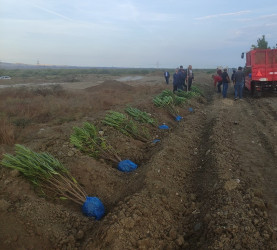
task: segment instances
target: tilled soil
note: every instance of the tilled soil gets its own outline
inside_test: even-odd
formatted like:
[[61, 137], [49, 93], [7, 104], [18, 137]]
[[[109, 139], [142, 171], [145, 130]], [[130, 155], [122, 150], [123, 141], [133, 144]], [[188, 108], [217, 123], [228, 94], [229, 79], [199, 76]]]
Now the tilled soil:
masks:
[[[69, 137], [72, 127], [76, 122], [49, 127], [34, 132], [31, 140], [26, 140], [24, 144], [38, 151], [47, 151], [53, 154], [67, 166], [89, 195], [99, 197], [105, 205], [106, 211], [105, 217], [99, 221], [82, 216], [78, 206], [68, 202], [39, 197], [33, 188], [19, 173], [4, 168], [0, 169], [0, 249], [277, 249], [276, 237], [277, 229], [277, 125], [277, 97], [273, 95], [266, 95], [256, 100], [247, 96], [242, 100], [234, 101], [231, 86], [227, 100], [213, 90], [209, 75], [196, 75], [196, 85], [203, 91], [204, 96], [190, 101], [180, 112], [184, 118], [181, 122], [176, 122], [164, 111], [154, 107], [151, 101], [156, 92], [172, 86], [165, 86], [162, 80], [147, 83], [157, 86], [151, 91], [138, 92], [142, 83], [136, 84], [130, 83], [137, 92], [136, 98], [132, 98], [131, 93], [120, 83], [112, 82], [118, 86], [117, 95], [122, 90], [121, 100], [126, 98], [131, 105], [149, 111], [160, 123], [164, 122], [170, 126], [170, 131], [160, 131], [156, 128], [151, 130], [153, 138], [161, 138], [161, 143], [144, 143], [122, 135], [113, 130], [103, 129], [121, 156], [128, 158], [139, 164], [139, 169], [130, 173], [121, 173], [109, 163], [102, 160], [98, 161], [79, 152], [69, 144]], [[92, 86], [87, 91], [102, 91], [104, 95], [110, 92], [98, 85], [94, 90]], [[123, 110], [123, 106], [117, 105], [114, 109]], [[93, 116], [86, 119], [97, 122]], [[4, 153], [7, 147], [3, 146], [0, 151]], [[188, 107], [192, 107], [194, 111], [188, 113]], [[101, 111], [96, 116], [101, 118]]]

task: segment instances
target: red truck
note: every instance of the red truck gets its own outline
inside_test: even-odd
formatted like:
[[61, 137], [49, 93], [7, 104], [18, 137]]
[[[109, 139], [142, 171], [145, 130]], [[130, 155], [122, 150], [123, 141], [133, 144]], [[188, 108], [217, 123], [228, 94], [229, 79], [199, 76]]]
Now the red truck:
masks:
[[[254, 49], [246, 53], [245, 77], [245, 87], [251, 92], [253, 96], [260, 96], [262, 92], [267, 91], [273, 92], [277, 93], [277, 49]], [[241, 57], [244, 58], [244, 52]]]

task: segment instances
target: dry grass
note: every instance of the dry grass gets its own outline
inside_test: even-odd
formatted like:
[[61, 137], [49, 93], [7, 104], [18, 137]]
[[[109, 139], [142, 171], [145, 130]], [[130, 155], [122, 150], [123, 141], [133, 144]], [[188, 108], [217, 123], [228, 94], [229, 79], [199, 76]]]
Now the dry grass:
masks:
[[0, 124], [0, 144], [5, 144], [10, 145], [14, 144], [15, 140], [15, 127], [9, 122], [7, 118], [5, 118], [1, 117]]
[[61, 92], [49, 91], [49, 89], [38, 89], [34, 90], [20, 89], [11, 89], [0, 92], [0, 108], [5, 116], [10, 118], [10, 119], [15, 125], [20, 126], [21, 123], [17, 121], [28, 121], [31, 123], [45, 123], [52, 122], [58, 119], [66, 118], [73, 115], [81, 110], [82, 105], [88, 106], [83, 103], [83, 99], [78, 97], [76, 94], [64, 91]]
[[29, 125], [44, 124], [62, 124], [67, 122], [81, 119], [83, 117], [95, 117], [97, 112], [103, 113], [103, 111], [108, 110], [117, 105], [124, 105], [129, 102], [133, 101], [138, 92], [134, 91], [130, 91], [126, 92], [126, 96], [122, 97], [119, 93], [122, 89], [120, 90], [115, 87], [114, 89], [103, 89], [99, 88], [95, 90], [65, 90], [60, 87], [53, 86], [46, 88], [31, 89], [25, 88], [16, 88], [4, 89], [0, 91], [1, 128], [0, 143], [8, 144], [12, 144], [16, 141], [15, 130], [18, 137], [20, 134], [22, 129], [26, 129]]

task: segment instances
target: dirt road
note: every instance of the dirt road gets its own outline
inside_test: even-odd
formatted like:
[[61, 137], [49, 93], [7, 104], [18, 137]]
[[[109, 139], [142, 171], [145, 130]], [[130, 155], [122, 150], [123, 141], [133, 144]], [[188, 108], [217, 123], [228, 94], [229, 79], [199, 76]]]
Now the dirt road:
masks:
[[[277, 227], [277, 96], [271, 96], [255, 99], [246, 96], [243, 100], [234, 101], [232, 97], [233, 90], [230, 89], [228, 98], [223, 100], [221, 95], [214, 92], [209, 74], [199, 74], [195, 83], [203, 92], [205, 96], [191, 101], [181, 110], [184, 119], [178, 123], [170, 118], [167, 113], [153, 106], [152, 97], [163, 89], [172, 87], [165, 85], [162, 78], [140, 79], [139, 85], [130, 81], [125, 89], [123, 84], [114, 84], [118, 91], [122, 90], [121, 99], [152, 114], [160, 123], [164, 122], [170, 126], [170, 131], [152, 130], [153, 138], [159, 137], [162, 141], [156, 144], [140, 142], [121, 135], [115, 131], [105, 131], [120, 154], [138, 163], [139, 167], [136, 171], [128, 174], [120, 172], [104, 161], [97, 161], [76, 151], [68, 142], [72, 126], [87, 120], [94, 120], [104, 114], [107, 107], [103, 108], [95, 117], [85, 117], [81, 120], [36, 130], [31, 140], [21, 139], [20, 143], [39, 151], [47, 151], [53, 154], [66, 165], [88, 193], [100, 197], [106, 208], [106, 215], [100, 222], [82, 216], [79, 207], [67, 202], [40, 198], [29, 183], [16, 172], [2, 168], [0, 174], [0, 249], [277, 249], [276, 237]], [[99, 85], [93, 90], [99, 94], [111, 93], [112, 86], [104, 84], [102, 89]], [[125, 103], [114, 106], [111, 102], [109, 108], [123, 110]], [[148, 83], [144, 90], [141, 86], [144, 80]], [[126, 91], [131, 85], [134, 89], [130, 92]], [[189, 107], [193, 108], [194, 112], [188, 112]], [[2, 152], [9, 149], [2, 147]]]

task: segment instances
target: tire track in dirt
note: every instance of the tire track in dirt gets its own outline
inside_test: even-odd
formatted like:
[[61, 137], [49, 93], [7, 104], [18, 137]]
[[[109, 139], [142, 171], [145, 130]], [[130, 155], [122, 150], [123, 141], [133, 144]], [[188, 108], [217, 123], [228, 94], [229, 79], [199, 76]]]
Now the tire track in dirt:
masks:
[[[208, 118], [203, 126], [202, 137], [199, 146], [202, 150], [199, 151], [199, 158], [197, 162], [198, 166], [192, 174], [189, 181], [193, 183], [191, 193], [195, 194], [199, 212], [190, 218], [190, 228], [194, 228], [194, 232], [188, 237], [189, 249], [273, 249], [276, 242], [276, 235], [272, 229], [275, 226], [271, 224], [272, 218], [268, 217], [269, 208], [264, 197], [266, 195], [259, 185], [266, 187], [267, 185], [259, 179], [260, 173], [256, 171], [258, 166], [246, 167], [248, 149], [255, 156], [251, 160], [256, 161], [259, 156], [263, 157], [264, 160], [268, 158], [270, 162], [275, 159], [272, 148], [273, 147], [263, 145], [268, 141], [267, 137], [259, 135], [258, 130], [249, 129], [249, 123], [253, 123], [255, 116], [249, 114], [250, 107], [244, 102], [235, 102], [232, 100], [223, 100], [219, 97], [214, 96], [214, 101], [211, 100], [205, 110]], [[255, 154], [256, 151], [251, 141], [255, 132], [267, 152], [264, 156]], [[276, 190], [276, 184], [271, 181], [266, 189], [270, 189]], [[245, 142], [243, 144], [250, 144], [250, 147], [245, 149], [238, 139]], [[274, 166], [270, 164], [270, 172], [275, 176]], [[268, 117], [264, 121], [268, 123]]]
[[257, 165], [256, 172], [261, 176], [262, 186], [264, 190], [265, 202], [267, 202], [269, 207], [269, 211], [272, 217], [273, 227], [277, 228], [277, 185], [276, 181], [277, 177], [277, 147], [276, 143], [277, 139], [277, 128], [276, 123], [277, 113], [273, 110], [271, 105], [277, 104], [276, 99], [269, 98], [262, 98], [258, 99], [251, 99], [247, 100], [249, 105], [248, 104], [248, 109], [252, 113], [256, 120], [256, 122], [252, 124], [255, 135], [256, 133], [256, 139], [251, 142], [256, 142], [253, 147], [256, 147], [257, 152], [260, 158], [265, 160], [263, 162], [257, 161]]
[[256, 119], [255, 123], [252, 125], [255, 129], [256, 132], [259, 136], [264, 148], [270, 153], [272, 157], [276, 157], [277, 153], [277, 152], [274, 148], [274, 147], [276, 143], [277, 129], [276, 123], [277, 119], [277, 112], [273, 110], [272, 109], [272, 108], [265, 100], [261, 99], [254, 100], [252, 99], [247, 99], [247, 103], [249, 104], [247, 110], [244, 110], [244, 112], [251, 113], [251, 115], [255, 117]]

